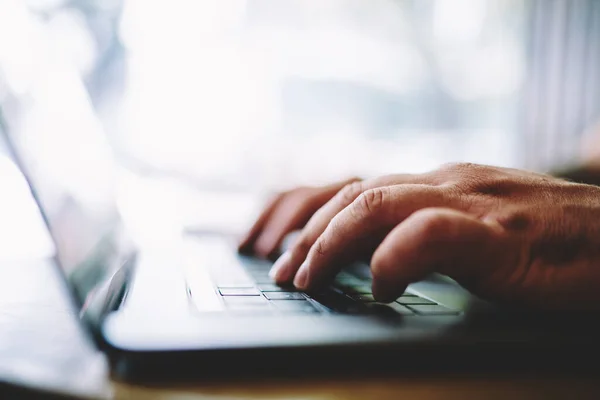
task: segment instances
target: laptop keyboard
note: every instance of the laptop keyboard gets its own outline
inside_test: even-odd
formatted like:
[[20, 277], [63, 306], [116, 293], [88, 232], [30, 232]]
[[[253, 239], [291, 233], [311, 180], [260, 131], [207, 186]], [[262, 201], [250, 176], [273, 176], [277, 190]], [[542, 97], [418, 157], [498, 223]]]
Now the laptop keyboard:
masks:
[[243, 273], [234, 270], [240, 267], [228, 267], [213, 270], [215, 289], [227, 311], [245, 313], [269, 313], [326, 314], [376, 315], [403, 316], [451, 315], [459, 313], [432, 301], [410, 293], [405, 293], [394, 302], [389, 304], [377, 303], [372, 296], [370, 279], [356, 276], [346, 271], [340, 272], [331, 286], [311, 293], [300, 292], [293, 287], [282, 287], [274, 284], [268, 274], [272, 263], [241, 256], [239, 258]]

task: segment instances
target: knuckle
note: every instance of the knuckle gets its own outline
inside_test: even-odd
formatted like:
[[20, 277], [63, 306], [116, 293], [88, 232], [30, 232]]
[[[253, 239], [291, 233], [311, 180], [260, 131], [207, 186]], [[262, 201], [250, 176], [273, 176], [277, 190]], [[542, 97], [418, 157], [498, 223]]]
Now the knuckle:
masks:
[[354, 206], [355, 216], [363, 218], [377, 214], [384, 206], [389, 196], [389, 188], [385, 187], [381, 188], [376, 188], [370, 189], [360, 194], [354, 202]]
[[428, 209], [430, 210], [423, 210], [416, 213], [416, 216], [419, 220], [419, 226], [420, 234], [423, 239], [422, 242], [427, 243], [434, 242], [440, 238], [452, 234], [454, 222], [446, 215], [435, 210]]
[[486, 167], [481, 165], [467, 162], [454, 162], [450, 163], [447, 163], [441, 166], [438, 171], [439, 171], [447, 175], [451, 178], [458, 179], [470, 178], [471, 177], [478, 176]]
[[473, 191], [477, 192], [479, 187], [483, 186], [490, 189], [492, 193], [496, 190], [487, 183], [491, 180], [499, 178], [499, 174], [496, 168], [478, 164], [465, 162], [461, 162], [457, 163], [451, 163], [443, 165], [439, 171], [446, 175], [447, 179], [446, 184], [452, 187], [456, 187], [462, 190]]
[[479, 168], [479, 165], [477, 164], [466, 162], [450, 162], [442, 165], [440, 169], [456, 171], [467, 171]]
[[344, 225], [344, 219], [342, 215], [338, 214], [332, 218], [329, 222], [325, 230], [322, 235], [322, 236], [333, 235], [337, 235], [340, 230]]
[[308, 241], [306, 237], [302, 237], [298, 239], [298, 240], [294, 245], [292, 252], [292, 255], [295, 257], [304, 258], [308, 252], [309, 252], [312, 245], [312, 243]]
[[463, 167], [464, 163], [456, 162], [449, 162], [441, 165], [438, 169], [438, 170], [443, 171], [455, 172], [455, 171], [459, 170]]
[[318, 240], [314, 245], [312, 248], [316, 256], [323, 257], [326, 253], [326, 248], [324, 244], [323, 240]]
[[361, 181], [356, 181], [345, 185], [342, 189], [338, 194], [338, 198], [344, 203], [348, 204], [355, 200], [363, 191], [363, 185]]

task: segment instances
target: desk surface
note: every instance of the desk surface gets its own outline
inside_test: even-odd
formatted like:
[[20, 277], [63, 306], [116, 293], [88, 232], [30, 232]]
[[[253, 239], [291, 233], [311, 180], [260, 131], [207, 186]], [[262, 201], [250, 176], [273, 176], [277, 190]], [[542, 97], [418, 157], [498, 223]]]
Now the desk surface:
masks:
[[140, 388], [120, 384], [114, 385], [116, 395], [121, 398], [168, 399], [204, 399], [208, 398], [263, 399], [347, 399], [355, 400], [374, 399], [380, 400], [393, 399], [475, 399], [479, 398], [492, 399], [600, 399], [600, 384], [591, 380], [534, 378], [528, 379], [511, 378], [497, 379], [476, 379], [467, 377], [436, 379], [424, 377], [416, 379], [405, 379], [399, 377], [380, 380], [337, 381], [273, 383], [266, 381], [261, 383], [240, 385], [216, 384], [197, 387], [171, 388]]

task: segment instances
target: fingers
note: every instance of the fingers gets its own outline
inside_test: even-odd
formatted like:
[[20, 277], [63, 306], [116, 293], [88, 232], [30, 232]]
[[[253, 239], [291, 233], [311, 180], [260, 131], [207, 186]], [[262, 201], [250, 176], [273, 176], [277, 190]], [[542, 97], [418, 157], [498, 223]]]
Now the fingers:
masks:
[[382, 177], [365, 181], [356, 181], [350, 182], [338, 191], [336, 195], [312, 216], [298, 237], [294, 245], [286, 255], [276, 262], [271, 271], [271, 275], [275, 281], [281, 284], [291, 282], [298, 269], [307, 256], [311, 248], [327, 227], [332, 219], [365, 191], [370, 189], [398, 184], [419, 183], [427, 183], [431, 181], [428, 176], [424, 176], [404, 174], [396, 174]]
[[320, 205], [320, 199], [317, 197], [306, 197], [299, 195], [294, 196], [288, 196], [282, 199], [271, 213], [254, 245], [254, 253], [260, 257], [267, 258], [276, 251], [287, 234], [304, 226], [312, 214]]
[[286, 235], [292, 231], [303, 227], [313, 214], [317, 210], [330, 199], [344, 186], [351, 180], [347, 180], [323, 187], [313, 188], [299, 188], [278, 196], [270, 202], [240, 244], [238, 249], [242, 252], [252, 253], [265, 258], [277, 251]]
[[300, 265], [305, 259], [311, 247], [327, 226], [332, 218], [341, 210], [353, 201], [363, 190], [364, 184], [360, 181], [356, 181], [348, 184], [343, 188], [328, 202], [314, 214], [300, 234], [291, 250], [290, 250], [275, 263], [270, 272], [271, 277], [279, 284], [290, 283]]
[[415, 185], [397, 185], [371, 189], [364, 192], [332, 219], [323, 233], [311, 248], [304, 262], [299, 269], [294, 279], [294, 285], [305, 290], [323, 283], [334, 276], [340, 269], [339, 260], [356, 245], [373, 233], [386, 229], [390, 230], [414, 212], [423, 208], [438, 207], [461, 208], [461, 200], [454, 196], [445, 188], [437, 186]]
[[260, 234], [265, 224], [271, 215], [276, 206], [283, 196], [283, 194], [279, 194], [274, 197], [270, 199], [264, 208], [262, 212], [248, 232], [241, 240], [238, 246], [238, 251], [245, 253], [251, 253], [254, 243]]
[[434, 271], [443, 273], [460, 281], [467, 278], [469, 282], [491, 276], [489, 271], [497, 271], [497, 267], [506, 263], [510, 253], [501, 228], [496, 225], [486, 223], [461, 211], [443, 208], [428, 208], [417, 211], [392, 230], [374, 253], [371, 263], [373, 278], [373, 294], [378, 301], [389, 302], [394, 300], [403, 293], [407, 285]]

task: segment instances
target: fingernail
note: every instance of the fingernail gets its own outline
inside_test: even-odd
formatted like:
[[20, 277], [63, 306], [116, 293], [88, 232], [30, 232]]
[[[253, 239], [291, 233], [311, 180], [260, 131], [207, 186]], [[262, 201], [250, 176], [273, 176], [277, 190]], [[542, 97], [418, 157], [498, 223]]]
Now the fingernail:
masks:
[[308, 263], [305, 261], [300, 267], [296, 274], [296, 275], [293, 282], [295, 287], [299, 289], [306, 289], [308, 274]]
[[281, 270], [285, 268], [287, 264], [288, 264], [291, 257], [289, 251], [287, 251], [281, 255], [273, 265], [269, 272], [269, 277], [272, 279], [277, 280], [278, 275]]

